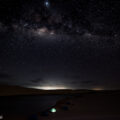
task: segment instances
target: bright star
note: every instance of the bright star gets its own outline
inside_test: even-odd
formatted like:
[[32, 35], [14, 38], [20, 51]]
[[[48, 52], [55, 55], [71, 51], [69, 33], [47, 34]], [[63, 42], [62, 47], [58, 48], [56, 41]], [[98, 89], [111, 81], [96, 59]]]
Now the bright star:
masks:
[[45, 6], [48, 7], [50, 6], [50, 4], [48, 0], [45, 1]]

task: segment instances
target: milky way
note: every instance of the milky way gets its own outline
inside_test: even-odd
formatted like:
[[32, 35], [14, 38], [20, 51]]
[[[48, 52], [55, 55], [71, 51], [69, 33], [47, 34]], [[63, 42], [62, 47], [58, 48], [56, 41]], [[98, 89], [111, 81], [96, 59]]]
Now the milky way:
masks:
[[64, 88], [75, 89], [88, 88], [86, 89], [101, 88], [106, 89], [119, 88], [120, 84], [119, 80], [120, 60], [119, 54], [120, 44], [119, 40], [120, 38], [119, 8], [120, 2], [111, 0], [107, 2], [103, 1], [87, 0], [82, 1], [76, 0], [78, 1], [72, 0], [68, 1], [58, 0], [41, 0], [43, 1], [35, 0], [31, 0], [28, 2], [22, 0], [15, 2], [10, 2], [7, 0], [5, 2], [1, 0], [0, 9], [0, 51], [0, 83], [19, 85], [30, 87], [39, 88], [53, 86], [53, 88]]

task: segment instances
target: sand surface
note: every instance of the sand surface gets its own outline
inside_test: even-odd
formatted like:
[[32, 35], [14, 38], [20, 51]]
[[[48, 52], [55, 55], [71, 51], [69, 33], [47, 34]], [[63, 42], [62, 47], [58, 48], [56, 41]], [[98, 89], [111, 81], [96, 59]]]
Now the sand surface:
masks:
[[[44, 116], [41, 116], [41, 113], [36, 113], [36, 115], [38, 118], [38, 120], [120, 120], [120, 93], [112, 92], [114, 93], [110, 92], [112, 93], [94, 93], [84, 94], [79, 96], [75, 96], [71, 98], [67, 98], [57, 102], [55, 106], [52, 107], [56, 108], [57, 112], [55, 113], [47, 112], [50, 110], [46, 110], [46, 111], [48, 114]], [[4, 120], [29, 120], [28, 117], [29, 116], [21, 117], [21, 118], [18, 116], [12, 117], [14, 116], [9, 116]]]
[[[106, 94], [101, 93], [97, 94], [90, 94], [82, 96], [71, 98], [73, 99], [67, 99], [63, 102], [60, 103], [60, 101], [56, 104], [55, 109], [56, 107], [57, 111], [56, 113], [51, 113], [49, 117], [48, 115], [48, 118], [44, 118], [43, 120], [76, 120], [120, 120], [120, 94], [116, 94], [112, 93]], [[69, 101], [69, 105], [68, 103]], [[66, 106], [66, 110], [65, 108]]]

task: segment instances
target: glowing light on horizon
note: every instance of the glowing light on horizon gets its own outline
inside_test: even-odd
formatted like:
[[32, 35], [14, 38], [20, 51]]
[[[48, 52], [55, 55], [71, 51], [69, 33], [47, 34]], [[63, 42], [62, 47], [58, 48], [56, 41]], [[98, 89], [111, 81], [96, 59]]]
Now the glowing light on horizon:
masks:
[[98, 91], [105, 90], [103, 88], [97, 87], [96, 88], [92, 88], [92, 90]]
[[62, 86], [45, 86], [37, 87], [39, 86], [35, 87], [37, 86], [31, 88], [37, 89], [48, 90], [63, 90], [68, 89], [66, 87]]

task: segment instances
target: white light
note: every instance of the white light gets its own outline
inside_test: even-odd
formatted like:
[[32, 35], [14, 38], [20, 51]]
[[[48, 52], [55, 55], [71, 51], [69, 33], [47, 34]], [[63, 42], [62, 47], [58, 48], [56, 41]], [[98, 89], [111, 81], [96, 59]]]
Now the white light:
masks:
[[55, 107], [54, 109], [53, 107], [50, 111], [53, 113], [57, 112], [56, 111]]
[[0, 120], [4, 119], [3, 118], [2, 114], [1, 116], [0, 114]]
[[48, 0], [45, 1], [45, 6], [48, 7], [50, 6], [50, 4]]
[[47, 7], [49, 4], [48, 2], [45, 3]]
[[36, 87], [37, 86], [31, 88], [46, 90], [63, 90], [68, 89], [66, 87], [62, 86], [55, 86], [57, 87], [53, 86], [46, 86]]

